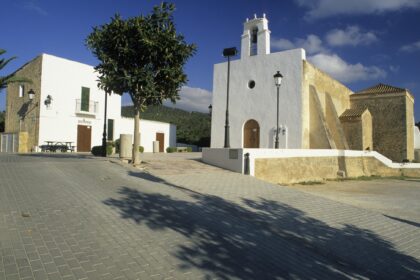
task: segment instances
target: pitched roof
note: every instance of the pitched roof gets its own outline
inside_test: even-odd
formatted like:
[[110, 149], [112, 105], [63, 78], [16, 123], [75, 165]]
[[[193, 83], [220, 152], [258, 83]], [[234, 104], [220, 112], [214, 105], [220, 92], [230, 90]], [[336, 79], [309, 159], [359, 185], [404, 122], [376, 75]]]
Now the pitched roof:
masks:
[[347, 109], [341, 114], [339, 118], [340, 120], [353, 119], [360, 118], [365, 111], [369, 109], [366, 107], [355, 107], [357, 108]]
[[398, 93], [403, 93], [407, 91], [406, 89], [392, 86], [381, 83], [369, 88], [367, 88], [358, 92], [355, 93], [357, 94], [379, 94]]

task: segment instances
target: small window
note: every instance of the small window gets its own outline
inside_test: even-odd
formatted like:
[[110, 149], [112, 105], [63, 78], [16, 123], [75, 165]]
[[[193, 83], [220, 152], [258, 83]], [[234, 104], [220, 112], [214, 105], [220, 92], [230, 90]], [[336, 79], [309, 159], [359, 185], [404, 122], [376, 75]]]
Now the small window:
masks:
[[249, 89], [253, 89], [255, 86], [255, 81], [254, 80], [250, 80], [248, 83], [248, 87]]
[[81, 96], [81, 111], [89, 112], [89, 106], [90, 92], [90, 88], [84, 87], [82, 87]]
[[24, 85], [19, 85], [19, 97], [23, 97], [24, 95]]

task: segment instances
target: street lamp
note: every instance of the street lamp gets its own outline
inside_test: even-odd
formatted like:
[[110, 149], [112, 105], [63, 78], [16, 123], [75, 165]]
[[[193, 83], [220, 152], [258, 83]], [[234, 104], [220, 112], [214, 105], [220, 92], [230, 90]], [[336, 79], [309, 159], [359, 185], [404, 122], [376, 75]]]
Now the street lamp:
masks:
[[275, 149], [278, 149], [279, 147], [279, 91], [283, 77], [279, 70], [277, 73], [272, 77], [274, 77], [275, 85], [277, 89], [277, 116], [276, 120], [277, 120], [276, 134], [275, 141]]
[[103, 134], [102, 143], [102, 157], [106, 157], [107, 155], [107, 130], [106, 132], [107, 124], [107, 97], [108, 95], [106, 91], [105, 93], [105, 101], [104, 118]]
[[227, 95], [226, 110], [225, 129], [225, 135], [224, 148], [230, 148], [230, 142], [229, 137], [230, 139], [229, 132], [229, 91], [230, 71], [230, 57], [235, 56], [236, 56], [238, 50], [234, 47], [231, 48], [225, 48], [223, 51], [223, 56], [228, 58], [228, 63], [227, 82]]
[[30, 89], [28, 92], [29, 99], [32, 100], [33, 100], [33, 99], [35, 95], [35, 91], [34, 93], [33, 89]]

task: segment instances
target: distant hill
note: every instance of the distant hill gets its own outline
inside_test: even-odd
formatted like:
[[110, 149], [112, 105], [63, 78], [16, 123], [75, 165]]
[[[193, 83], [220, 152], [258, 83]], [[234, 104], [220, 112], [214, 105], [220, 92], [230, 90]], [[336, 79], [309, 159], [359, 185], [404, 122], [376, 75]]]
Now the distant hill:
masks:
[[[183, 143], [197, 145], [201, 147], [210, 147], [210, 131], [211, 119], [208, 114], [197, 112], [190, 112], [179, 109], [171, 108], [164, 106], [149, 106], [145, 112], [140, 113], [140, 117], [141, 119], [158, 121], [171, 123], [177, 125], [177, 143]], [[134, 113], [133, 106], [123, 106], [121, 113], [123, 117], [134, 117]]]

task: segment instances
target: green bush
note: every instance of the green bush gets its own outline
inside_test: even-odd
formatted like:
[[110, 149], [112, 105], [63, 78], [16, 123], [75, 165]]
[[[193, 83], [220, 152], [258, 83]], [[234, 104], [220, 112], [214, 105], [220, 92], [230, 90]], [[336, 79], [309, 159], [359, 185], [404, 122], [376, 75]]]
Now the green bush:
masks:
[[[91, 148], [91, 153], [96, 156], [101, 156], [102, 154], [102, 146], [95, 146]], [[112, 143], [107, 142], [107, 148], [106, 146], [107, 155], [111, 155], [113, 151], [113, 147]]]
[[192, 147], [187, 147], [187, 152], [192, 152]]
[[101, 156], [102, 152], [102, 146], [93, 146], [91, 150], [91, 153], [95, 156]]
[[144, 147], [143, 146], [139, 146], [139, 152], [142, 153], [144, 152]]
[[120, 151], [120, 139], [119, 138], [114, 141], [114, 146], [116, 149], [116, 153], [119, 153]]
[[[102, 146], [94, 146], [93, 148], [92, 146], [91, 153], [95, 156], [101, 156], [102, 154]], [[113, 149], [112, 145], [108, 145], [107, 143], [107, 155], [111, 155], [112, 153], [112, 147]]]
[[168, 153], [172, 153], [177, 152], [177, 148], [175, 147], [167, 147], [166, 152]]

